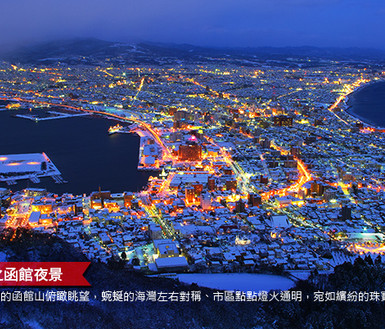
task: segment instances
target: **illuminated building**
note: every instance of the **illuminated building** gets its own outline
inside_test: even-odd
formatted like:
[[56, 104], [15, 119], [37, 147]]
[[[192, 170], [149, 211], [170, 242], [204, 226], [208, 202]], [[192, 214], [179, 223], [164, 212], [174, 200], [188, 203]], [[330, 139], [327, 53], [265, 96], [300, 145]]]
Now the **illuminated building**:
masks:
[[37, 212], [39, 212], [43, 214], [48, 214], [52, 212], [53, 210], [53, 204], [51, 203], [34, 203], [32, 206], [32, 211]]
[[212, 203], [210, 194], [206, 193], [204, 193], [200, 195], [200, 200], [202, 209], [206, 210], [211, 208], [211, 205]]
[[103, 208], [103, 204], [101, 199], [92, 199], [91, 202], [91, 208], [94, 209], [101, 209]]
[[284, 114], [284, 110], [281, 108], [273, 108], [272, 110], [272, 114], [275, 116], [282, 115]]
[[185, 161], [197, 161], [201, 159], [201, 156], [202, 150], [200, 145], [194, 142], [187, 142], [187, 144], [185, 145], [180, 145], [179, 147], [178, 156], [180, 160]]
[[111, 212], [108, 216], [107, 220], [106, 218], [106, 223], [109, 224], [118, 224], [122, 222], [123, 218], [123, 214], [119, 212]]
[[91, 200], [96, 199], [110, 199], [111, 197], [111, 192], [109, 191], [99, 191], [97, 192], [92, 192], [90, 196]]
[[201, 195], [201, 194], [203, 190], [203, 184], [197, 183], [193, 183], [192, 185], [194, 189], [194, 192], [196, 197]]
[[99, 207], [99, 202], [102, 209], [103, 207], [104, 209], [104, 203], [103, 201], [111, 198], [111, 192], [109, 191], [100, 191], [96, 192], [92, 192], [90, 196], [91, 203], [91, 207], [94, 208], [95, 205], [98, 209]]
[[228, 179], [225, 184], [226, 186], [226, 190], [231, 190], [235, 191], [237, 188], [237, 183], [236, 179]]
[[310, 191], [312, 195], [321, 196], [324, 194], [325, 188], [324, 184], [321, 182], [311, 182], [311, 186]]
[[262, 200], [260, 195], [252, 193], [250, 195], [249, 193], [248, 199], [248, 203], [253, 206], [258, 206], [262, 204]]
[[212, 176], [208, 178], [208, 187], [209, 191], [213, 191], [216, 190], [216, 181], [215, 177]]
[[6, 105], [6, 108], [9, 109], [16, 109], [21, 107], [21, 104], [17, 103], [10, 103]]
[[127, 208], [127, 209], [131, 207], [132, 201], [134, 196], [133, 193], [129, 192], [125, 192], [124, 195], [124, 207]]
[[112, 126], [108, 129], [108, 133], [111, 135], [116, 133], [122, 130], [123, 127], [119, 124], [118, 124], [114, 126]]
[[29, 197], [42, 196], [48, 195], [46, 189], [40, 188], [28, 188], [23, 190], [24, 194]]
[[108, 200], [104, 200], [104, 208], [106, 208], [111, 212], [119, 212], [120, 210], [120, 208], [118, 204], [114, 201]]
[[195, 199], [195, 192], [194, 187], [190, 186], [189, 186], [185, 188], [185, 197], [187, 202], [189, 203], [193, 203]]
[[211, 145], [209, 145], [208, 144], [207, 149], [208, 156], [213, 157], [218, 157], [220, 153], [220, 149], [221, 148], [217, 147]]
[[52, 218], [50, 217], [46, 214], [41, 214], [39, 220], [39, 224], [42, 225], [51, 225], [52, 223]]

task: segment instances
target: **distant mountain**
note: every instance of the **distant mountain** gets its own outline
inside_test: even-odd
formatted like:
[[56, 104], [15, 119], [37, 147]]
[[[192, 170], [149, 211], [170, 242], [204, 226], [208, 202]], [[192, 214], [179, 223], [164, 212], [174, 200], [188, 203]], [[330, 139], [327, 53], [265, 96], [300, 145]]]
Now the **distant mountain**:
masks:
[[[90, 64], [96, 60], [105, 60], [109, 57], [116, 57], [122, 54], [122, 50], [120, 46], [116, 47], [114, 42], [106, 41], [95, 39], [76, 39], [72, 40], [67, 40], [53, 41], [35, 45], [33, 46], [22, 47], [15, 50], [9, 51], [0, 55], [2, 59], [13, 62], [28, 63], [45, 63], [60, 62], [72, 64], [84, 62]], [[126, 45], [123, 48], [131, 50], [133, 47]]]
[[147, 42], [134, 44], [127, 43], [106, 41], [95, 39], [76, 39], [48, 42], [32, 46], [23, 47], [16, 50], [6, 52], [0, 55], [3, 60], [13, 62], [37, 64], [50, 64], [55, 63], [97, 65], [107, 62], [115, 65], [153, 64], [162, 65], [173, 64], [177, 62], [210, 62], [215, 61], [250, 66], [263, 62], [267, 62], [271, 65], [307, 66], [332, 60], [355, 62], [367, 61], [381, 63], [385, 63], [385, 51], [374, 49], [348, 48], [321, 48], [308, 46], [300, 47], [267, 47], [245, 48], [216, 48], [202, 47], [185, 44], [168, 44]]
[[311, 46], [291, 47], [252, 47], [214, 48], [202, 47], [185, 44], [172, 44], [152, 43], [147, 43], [146, 46], [158, 49], [167, 49], [168, 51], [185, 52], [209, 55], [226, 55], [248, 56], [252, 55], [261, 56], [290, 56], [309, 57], [332, 58], [349, 58], [349, 57], [357, 59], [368, 58], [366, 59], [380, 58], [385, 59], [385, 51], [376, 49], [364, 48], [348, 48], [326, 47], [324, 48]]

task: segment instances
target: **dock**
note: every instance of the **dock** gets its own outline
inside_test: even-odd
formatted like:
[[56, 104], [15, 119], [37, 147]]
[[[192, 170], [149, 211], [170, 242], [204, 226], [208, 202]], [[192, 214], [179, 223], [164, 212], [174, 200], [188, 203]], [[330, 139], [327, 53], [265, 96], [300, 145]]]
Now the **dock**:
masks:
[[42, 153], [20, 154], [4, 155], [0, 155], [0, 182], [4, 182], [8, 185], [15, 185], [20, 180], [29, 180], [33, 183], [36, 184], [40, 183], [40, 178], [47, 177], [51, 177], [55, 183], [60, 184], [68, 183], [61, 177], [61, 173], [45, 153]]
[[64, 113], [53, 111], [46, 111], [49, 113], [54, 115], [55, 116], [43, 117], [41, 118], [37, 116], [30, 114], [32, 115], [24, 114], [16, 114], [13, 116], [20, 118], [31, 120], [36, 122], [43, 121], [60, 119], [76, 117], [84, 116], [88, 116], [92, 114], [88, 113], [82, 113], [72, 114]]

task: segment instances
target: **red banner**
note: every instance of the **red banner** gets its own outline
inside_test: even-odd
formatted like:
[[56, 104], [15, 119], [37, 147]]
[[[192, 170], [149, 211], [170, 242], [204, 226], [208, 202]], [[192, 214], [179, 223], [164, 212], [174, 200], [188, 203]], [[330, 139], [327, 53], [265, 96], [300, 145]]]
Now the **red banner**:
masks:
[[91, 262], [0, 262], [0, 286], [90, 286], [89, 282], [84, 278], [83, 274]]

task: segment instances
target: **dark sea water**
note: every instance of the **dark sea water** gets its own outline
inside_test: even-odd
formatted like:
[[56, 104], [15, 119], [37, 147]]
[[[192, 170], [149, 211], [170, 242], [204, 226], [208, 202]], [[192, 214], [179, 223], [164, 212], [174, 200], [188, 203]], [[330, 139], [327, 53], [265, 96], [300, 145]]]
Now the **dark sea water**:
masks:
[[385, 127], [385, 82], [381, 81], [364, 87], [355, 92], [351, 95], [349, 97], [348, 105], [352, 107], [348, 110], [354, 115], [355, 115], [363, 121], [369, 124], [380, 127]]
[[[140, 138], [134, 134], [120, 134], [108, 135], [108, 128], [117, 122], [97, 117], [80, 117], [34, 122], [30, 120], [12, 117], [16, 114], [24, 111], [11, 111], [0, 111], [0, 154], [37, 153], [45, 152], [62, 174], [63, 179], [69, 182], [65, 184], [55, 184], [52, 177], [41, 179], [41, 183], [35, 184], [28, 180], [19, 181], [17, 185], [8, 186], [4, 183], [0, 183], [0, 187], [7, 187], [14, 191], [27, 187], [46, 187], [50, 192], [59, 193], [67, 192], [77, 194], [88, 193], [99, 190], [99, 185], [102, 190], [108, 190], [112, 192], [137, 191], [143, 188], [147, 183], [149, 176], [157, 173], [137, 171]], [[33, 110], [34, 115], [45, 110]]]

